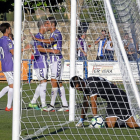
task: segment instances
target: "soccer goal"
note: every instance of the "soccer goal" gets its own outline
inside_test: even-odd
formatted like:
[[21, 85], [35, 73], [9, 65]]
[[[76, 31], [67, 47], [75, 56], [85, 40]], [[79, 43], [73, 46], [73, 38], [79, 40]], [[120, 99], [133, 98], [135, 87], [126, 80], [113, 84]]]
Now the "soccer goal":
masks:
[[[140, 23], [139, 0], [68, 0], [23, 0], [22, 2], [18, 0], [15, 3], [15, 11], [14, 30], [15, 42], [14, 71], [14, 89], [13, 112], [13, 125], [12, 140], [30, 140], [34, 139], [39, 140], [60, 140], [84, 140], [88, 139], [105, 140], [136, 140], [140, 139], [140, 129], [133, 128], [129, 128], [125, 122], [118, 118], [114, 128], [108, 128], [105, 124], [105, 120], [108, 115], [106, 111], [108, 103], [109, 102], [99, 97], [98, 97], [96, 102], [97, 108], [97, 116], [104, 120], [104, 126], [102, 121], [98, 123], [98, 117], [93, 119], [92, 108], [90, 100], [88, 101], [89, 107], [84, 109], [83, 102], [83, 92], [77, 91], [69, 86], [70, 78], [76, 75], [84, 79], [94, 76], [98, 77], [102, 77], [113, 83], [120, 89], [126, 92], [126, 96], [131, 110], [132, 115], [137, 124], [140, 126], [140, 64]], [[56, 29], [59, 30], [62, 35], [62, 48], [61, 52], [63, 56], [63, 66], [62, 81], [65, 92], [66, 101], [68, 102], [69, 111], [60, 110], [63, 106], [61, 89], [58, 86], [58, 91], [53, 111], [42, 111], [43, 109], [41, 100], [38, 97], [36, 103], [37, 107], [29, 105], [33, 98], [37, 87], [41, 85], [34, 67], [34, 63], [36, 63], [35, 46], [36, 42], [33, 36], [39, 33], [42, 26], [47, 29], [42, 29], [44, 34], [44, 39], [49, 39], [52, 34], [47, 25], [48, 17], [53, 17], [57, 24]], [[48, 74], [45, 100], [45, 104], [48, 105], [51, 103], [52, 95], [51, 91], [53, 84], [51, 83], [52, 71], [56, 69], [56, 67], [53, 68], [51, 61], [52, 56], [48, 53], [46, 53], [48, 67], [47, 76]], [[88, 110], [85, 116], [84, 127], [79, 127], [76, 126], [81, 116], [81, 109]], [[84, 39], [83, 48], [86, 54], [83, 59], [80, 54], [79, 39], [84, 35]], [[56, 47], [54, 43], [52, 48], [49, 43], [40, 43], [43, 39], [37, 42], [48, 49], [52, 49]], [[20, 55], [20, 46], [24, 47], [30, 44], [29, 51], [24, 52]], [[24, 80], [20, 80], [20, 73], [25, 71]], [[21, 40], [21, 29], [25, 39], [22, 44], [19, 40]], [[96, 128], [90, 127], [95, 119], [97, 122]], [[24, 60], [27, 64], [21, 68], [21, 64]], [[21, 19], [22, 12], [24, 17], [21, 21], [16, 19]], [[109, 47], [106, 42], [110, 42]], [[22, 5], [22, 10], [20, 9]]]

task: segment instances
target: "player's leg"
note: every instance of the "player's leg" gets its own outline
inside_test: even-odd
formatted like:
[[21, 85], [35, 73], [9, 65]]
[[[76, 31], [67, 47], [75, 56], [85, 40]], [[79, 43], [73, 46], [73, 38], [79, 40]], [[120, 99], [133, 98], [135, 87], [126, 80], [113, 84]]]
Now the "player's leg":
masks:
[[127, 125], [131, 128], [138, 128], [139, 126], [136, 122], [134, 118], [133, 117], [132, 115], [126, 122]]
[[51, 81], [52, 89], [51, 96], [52, 96], [51, 100], [51, 104], [49, 105], [54, 106], [57, 95], [58, 89], [59, 84], [58, 86], [58, 81], [60, 78], [61, 74], [61, 70], [62, 64], [61, 60], [60, 60], [53, 62], [51, 65]]
[[39, 76], [38, 79], [40, 82], [40, 96], [42, 107], [44, 109], [41, 109], [45, 111], [44, 108], [45, 106], [46, 108], [46, 89], [47, 85], [48, 73], [48, 67], [46, 66], [47, 67], [39, 70], [40, 74], [40, 78]]
[[88, 74], [87, 65], [87, 58], [85, 56], [84, 61], [84, 63], [85, 75], [86, 80], [88, 78]]
[[9, 88], [9, 86], [7, 86], [3, 88], [0, 92], [0, 98], [1, 98], [8, 92]]
[[106, 123], [109, 128], [114, 128], [115, 126], [116, 120], [117, 122], [117, 117], [107, 117], [106, 119]]
[[62, 108], [61, 108], [57, 111], [69, 111], [67, 100], [66, 101], [65, 89], [62, 83], [63, 82], [59, 82], [60, 93], [59, 93], [62, 103]]
[[[29, 102], [29, 107], [33, 108], [37, 108], [38, 107], [36, 103], [37, 100], [40, 95], [40, 84], [39, 84], [36, 89], [33, 97], [30, 103]], [[37, 77], [39, 80], [40, 76], [40, 70], [38, 69], [34, 69]]]
[[60, 73], [58, 77], [58, 86], [59, 84], [60, 93], [59, 93], [62, 103], [62, 108], [61, 108], [57, 111], [69, 111], [67, 100], [66, 101], [65, 89], [62, 83], [62, 75], [64, 67], [64, 64], [62, 59], [61, 64], [61, 69]]
[[3, 73], [5, 74], [9, 87], [8, 94], [7, 107], [6, 106], [5, 111], [9, 111], [13, 110], [12, 106], [13, 96], [13, 72], [7, 72]]
[[76, 127], [83, 127], [84, 125], [85, 116], [86, 116], [88, 109], [89, 105], [89, 101], [87, 100], [89, 100], [89, 96], [84, 96], [83, 101], [83, 103], [81, 113], [81, 117], [79, 121], [76, 125]]
[[37, 100], [39, 96], [40, 96], [42, 107], [46, 107], [46, 93], [47, 79], [47, 69], [45, 68], [41, 69], [35, 69], [36, 75], [38, 79], [40, 82], [40, 83], [37, 87], [35, 91], [35, 93], [32, 100], [31, 99], [31, 103], [29, 103], [29, 107], [34, 108], [36, 108], [37, 110], [38, 107], [36, 103]]

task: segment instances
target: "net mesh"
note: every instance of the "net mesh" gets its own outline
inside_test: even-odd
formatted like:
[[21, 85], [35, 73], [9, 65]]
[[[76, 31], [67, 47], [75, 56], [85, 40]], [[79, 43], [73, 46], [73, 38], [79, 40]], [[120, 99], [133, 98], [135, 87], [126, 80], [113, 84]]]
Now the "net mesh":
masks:
[[[104, 0], [77, 0], [77, 22], [76, 35], [77, 33], [76, 46], [76, 74], [82, 78], [86, 78], [92, 76], [96, 76], [103, 77], [110, 81], [122, 90], [126, 92], [128, 97], [131, 109], [134, 115], [139, 115], [139, 112], [138, 106], [134, 95], [135, 95], [121, 51], [119, 47], [115, 31], [107, 8]], [[38, 108], [30, 108], [29, 104], [33, 98], [36, 88], [40, 84], [36, 76], [36, 74], [33, 68], [33, 64], [34, 62], [32, 49], [23, 53], [22, 59], [27, 65], [21, 68], [26, 72], [25, 76], [28, 82], [24, 81], [21, 82], [22, 91], [21, 106], [21, 125], [20, 138], [23, 139], [79, 139], [83, 140], [86, 139], [101, 139], [106, 140], [117, 139], [139, 139], [139, 129], [131, 129], [127, 127], [126, 123], [118, 119], [114, 129], [105, 127], [100, 129], [92, 128], [88, 127], [93, 117], [92, 108], [90, 100], [88, 102], [89, 106], [84, 123], [84, 127], [75, 127], [81, 116], [81, 108], [86, 109], [83, 105], [83, 92], [77, 91], [76, 90], [75, 112], [75, 122], [69, 122], [69, 112], [60, 111], [56, 111], [62, 107], [61, 95], [57, 94], [55, 105], [55, 112], [49, 112], [41, 111], [41, 102], [39, 97], [37, 101]], [[35, 34], [39, 32], [37, 25], [38, 21], [44, 21], [48, 17], [53, 16], [57, 22], [57, 29], [62, 33], [62, 53], [64, 60], [64, 69], [62, 77], [63, 85], [65, 89], [66, 99], [69, 105], [69, 85], [70, 45], [70, 21], [71, 4], [70, 0], [52, 0], [46, 1], [31, 0], [29, 1], [24, 1], [23, 12], [24, 12], [23, 31], [26, 38], [23, 42], [23, 46], [31, 44], [32, 40], [30, 33]], [[139, 45], [139, 15], [136, 2], [132, 0], [125, 0], [121, 1], [117, 0], [111, 0], [111, 4], [113, 9], [114, 15], [116, 19], [122, 41], [126, 32], [134, 41], [134, 46]], [[106, 109], [109, 102], [99, 97], [98, 97], [96, 102], [97, 106], [97, 115], [101, 116], [105, 119], [107, 115]], [[138, 89], [139, 89], [139, 65], [138, 61], [139, 55], [137, 49], [137, 59], [130, 62], [131, 69]], [[86, 34], [85, 42], [87, 47], [85, 51], [87, 55], [87, 60], [83, 60], [78, 56], [79, 50], [78, 50], [81, 43], [78, 38], [84, 34]], [[50, 80], [51, 76], [51, 68], [49, 67], [46, 95], [46, 104], [49, 105], [51, 101], [51, 88], [52, 88]], [[111, 38], [109, 46], [101, 44], [106, 42], [107, 38], [109, 41], [109, 31]], [[46, 32], [44, 35], [47, 40], [50, 36], [50, 32]], [[99, 38], [103, 38], [100, 42], [96, 42]], [[50, 65], [50, 58], [48, 54], [48, 62]], [[135, 120], [139, 123], [139, 116]], [[110, 54], [109, 53], [108, 49], [112, 50]], [[113, 47], [111, 46], [111, 42], [113, 42]]]

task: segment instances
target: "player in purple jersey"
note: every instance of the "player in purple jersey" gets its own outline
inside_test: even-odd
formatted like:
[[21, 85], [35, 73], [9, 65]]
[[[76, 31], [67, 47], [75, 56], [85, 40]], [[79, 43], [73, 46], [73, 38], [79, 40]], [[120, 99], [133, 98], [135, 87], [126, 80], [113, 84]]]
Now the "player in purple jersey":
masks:
[[[45, 43], [40, 42], [38, 41], [34, 41], [33, 44], [31, 44], [29, 45], [33, 47], [31, 47], [34, 53], [34, 61], [33, 66], [36, 73], [36, 75], [38, 79], [40, 82], [41, 83], [37, 86], [33, 99], [32, 98], [31, 103], [29, 103], [29, 107], [33, 108], [37, 108], [36, 100], [37, 100], [39, 96], [40, 96], [42, 107], [41, 111], [45, 111], [47, 110], [46, 103], [46, 92], [48, 69], [47, 57], [47, 53], [56, 53], [56, 54], [60, 52], [57, 50], [48, 49]], [[44, 21], [39, 21], [37, 25], [38, 25], [39, 31], [39, 33], [35, 35], [35, 37], [40, 39], [44, 39], [44, 35], [46, 31], [46, 27], [45, 26], [46, 22]]]
[[77, 59], [80, 60], [84, 61], [83, 62], [85, 73], [85, 78], [86, 80], [88, 76], [87, 63], [87, 45], [85, 40], [86, 36], [86, 33], [82, 33], [78, 35], [81, 37], [79, 37], [77, 42], [78, 48], [77, 47], [78, 51], [78, 55]]
[[61, 53], [62, 49], [62, 36], [60, 31], [56, 29], [57, 22], [56, 21], [54, 17], [49, 17], [46, 22], [45, 26], [47, 30], [51, 32], [50, 37], [49, 39], [40, 39], [34, 38], [37, 40], [45, 43], [50, 45], [48, 47], [53, 50], [58, 50], [59, 52], [59, 54], [53, 53], [49, 53], [50, 58], [51, 74], [51, 79], [52, 89], [51, 93], [52, 97], [51, 98], [51, 102], [49, 106], [48, 107], [48, 111], [55, 111], [54, 106], [58, 90], [59, 87], [60, 89], [60, 95], [62, 102], [63, 106], [57, 111], [69, 111], [68, 107], [68, 103], [67, 103], [65, 94], [65, 90], [62, 84], [62, 80], [63, 64], [62, 60], [63, 57]]
[[[14, 50], [14, 46], [12, 41], [9, 37], [12, 33], [11, 25], [8, 23], [2, 23], [0, 26], [0, 30], [3, 34], [3, 35], [0, 39], [0, 56], [2, 68], [2, 72], [4, 73], [8, 83], [8, 86], [7, 86], [1, 90], [0, 94], [0, 98], [3, 97], [8, 91], [8, 97], [7, 108], [6, 106], [5, 111], [11, 111], [13, 110], [12, 106], [13, 94], [13, 58]], [[25, 47], [22, 51], [30, 49], [29, 48], [29, 47]]]
[[8, 96], [7, 107], [6, 106], [5, 111], [9, 111], [13, 110], [12, 106], [13, 94], [13, 61], [14, 47], [12, 42], [10, 38], [9, 40], [9, 33], [10, 35], [12, 31], [11, 26], [9, 23], [2, 23], [0, 26], [0, 30], [3, 34], [3, 35], [0, 39], [0, 56], [2, 68], [2, 72], [4, 73], [8, 83], [8, 86], [7, 86], [1, 90], [0, 94], [0, 98], [5, 95], [6, 92], [8, 92]]

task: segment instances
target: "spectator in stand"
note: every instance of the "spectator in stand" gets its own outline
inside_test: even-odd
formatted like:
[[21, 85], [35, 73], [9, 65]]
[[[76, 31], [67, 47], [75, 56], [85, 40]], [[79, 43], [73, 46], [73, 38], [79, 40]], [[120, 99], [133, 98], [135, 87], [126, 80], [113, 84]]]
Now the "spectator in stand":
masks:
[[85, 79], [87, 79], [88, 75], [87, 64], [87, 45], [85, 40], [86, 36], [86, 33], [81, 33], [79, 36], [77, 43], [78, 41], [77, 46], [78, 44], [78, 60], [83, 60], [84, 66], [85, 75]]
[[112, 41], [109, 31], [108, 34], [107, 39], [103, 47], [104, 55], [105, 60], [109, 60], [114, 61], [114, 50]]
[[101, 32], [101, 36], [99, 37], [98, 38], [94, 43], [95, 43], [96, 46], [98, 43], [98, 51], [97, 55], [96, 60], [104, 60], [103, 47], [106, 41], [106, 30], [102, 30]]
[[136, 43], [136, 48], [134, 42], [132, 38], [130, 38], [128, 33], [126, 33], [124, 37], [123, 43], [124, 45], [124, 47], [126, 51], [128, 58], [129, 61], [136, 61], [137, 60], [137, 56], [138, 46]]

